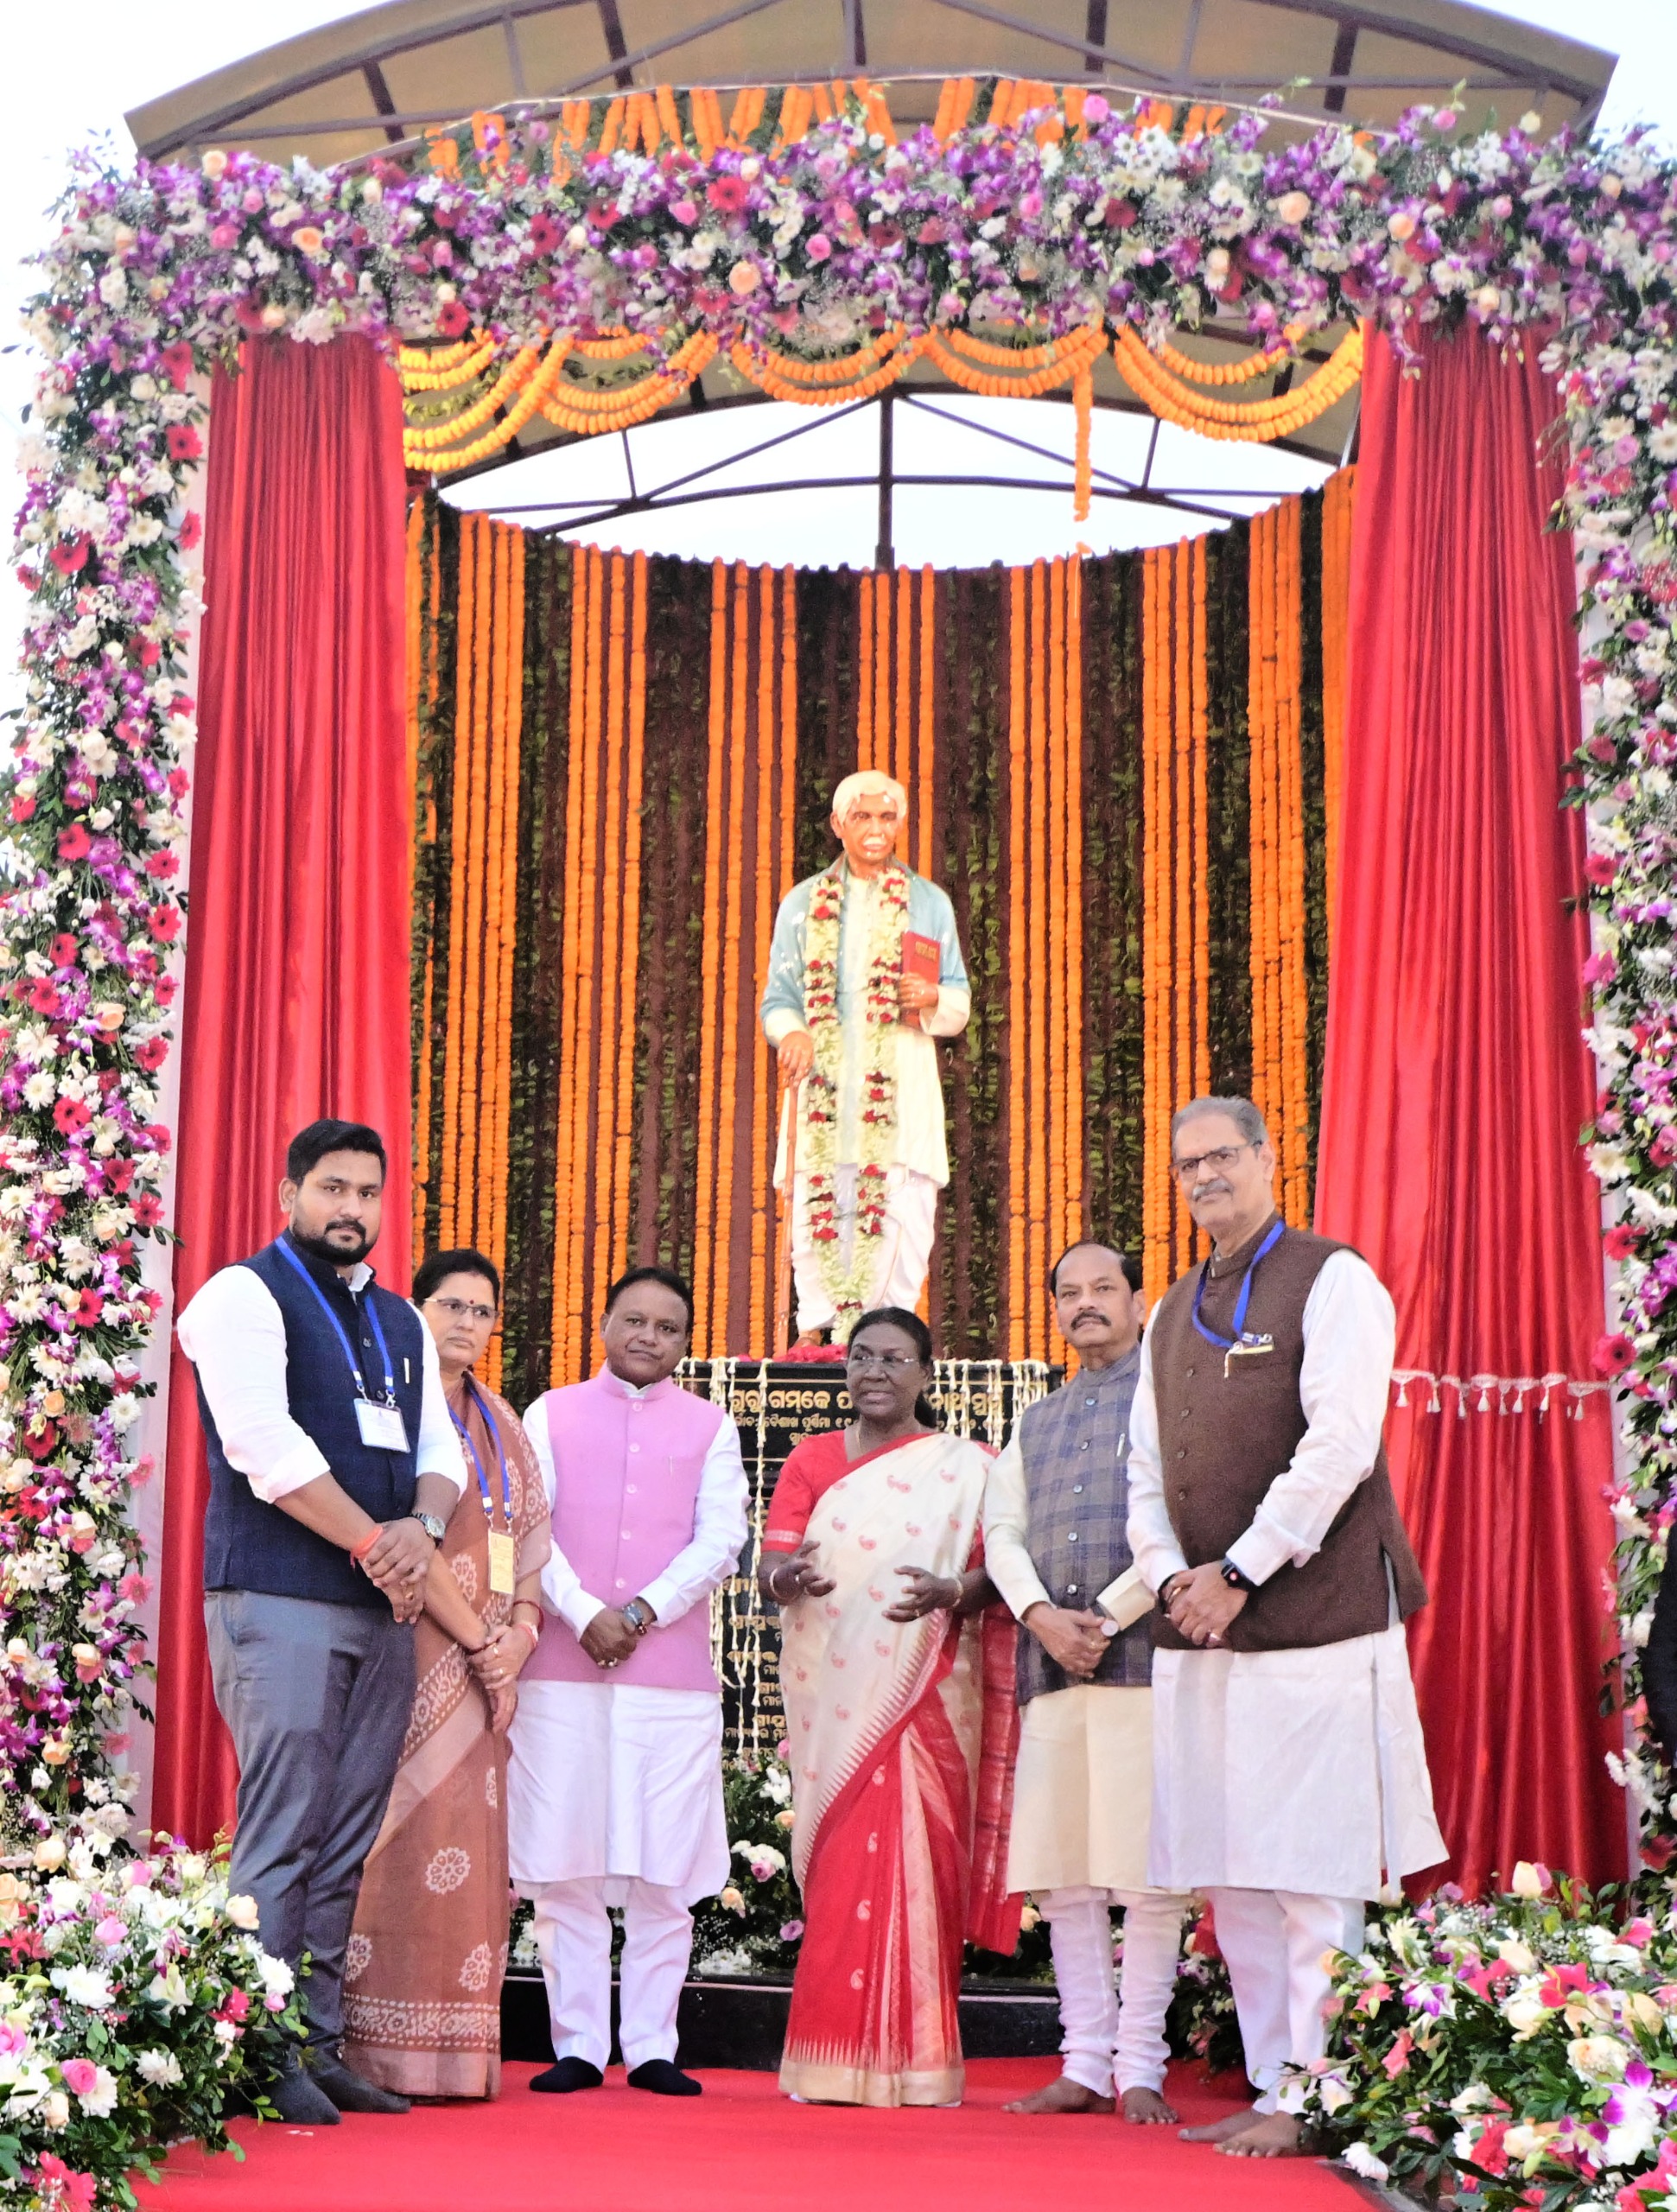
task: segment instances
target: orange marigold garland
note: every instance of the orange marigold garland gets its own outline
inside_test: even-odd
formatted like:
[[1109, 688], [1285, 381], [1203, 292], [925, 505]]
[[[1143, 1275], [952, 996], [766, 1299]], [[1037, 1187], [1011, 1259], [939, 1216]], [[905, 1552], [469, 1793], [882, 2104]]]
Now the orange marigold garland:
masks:
[[718, 1214], [716, 1177], [718, 1138], [715, 1091], [719, 1007], [719, 966], [723, 876], [727, 865], [723, 798], [727, 753], [727, 570], [720, 559], [712, 563], [709, 646], [709, 708], [707, 760], [705, 899], [702, 960], [702, 1014], [696, 1176], [696, 1182], [694, 1273], [696, 1353], [708, 1357], [720, 1346], [714, 1330], [713, 1272]]

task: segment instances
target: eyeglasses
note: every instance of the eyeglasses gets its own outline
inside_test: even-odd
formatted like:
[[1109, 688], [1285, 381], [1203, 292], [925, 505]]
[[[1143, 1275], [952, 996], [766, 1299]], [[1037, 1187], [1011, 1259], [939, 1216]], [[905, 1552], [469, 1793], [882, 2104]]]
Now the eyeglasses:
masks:
[[877, 1366], [892, 1371], [921, 1364], [917, 1356], [889, 1352], [878, 1352], [867, 1348], [851, 1348], [847, 1354], [848, 1364], [858, 1367]]
[[496, 1308], [491, 1306], [470, 1303], [454, 1298], [434, 1297], [426, 1302], [439, 1309], [456, 1323], [468, 1318], [480, 1323], [492, 1324], [496, 1317]]
[[1226, 1173], [1243, 1150], [1255, 1147], [1252, 1140], [1240, 1144], [1216, 1147], [1196, 1156], [1173, 1159], [1171, 1170], [1180, 1181], [1191, 1182], [1204, 1168], [1217, 1174]]

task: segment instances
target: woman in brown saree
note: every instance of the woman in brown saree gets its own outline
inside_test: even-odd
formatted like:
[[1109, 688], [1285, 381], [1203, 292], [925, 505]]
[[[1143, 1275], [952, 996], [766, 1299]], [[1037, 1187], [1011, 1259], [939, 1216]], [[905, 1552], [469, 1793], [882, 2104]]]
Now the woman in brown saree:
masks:
[[550, 1525], [541, 1479], [518, 1414], [470, 1373], [488, 1344], [499, 1307], [499, 1279], [491, 1261], [463, 1249], [428, 1257], [415, 1278], [414, 1299], [438, 1344], [442, 1379], [463, 1445], [469, 1478], [430, 1568], [424, 1613], [417, 1623], [416, 1700], [386, 1816], [366, 1866], [346, 1964], [346, 2056], [365, 2078], [408, 2097], [493, 2097], [499, 2084], [499, 1998], [509, 1937], [505, 1732], [516, 1703], [518, 1674], [533, 1649], [540, 1625], [540, 1573], [550, 1549]]

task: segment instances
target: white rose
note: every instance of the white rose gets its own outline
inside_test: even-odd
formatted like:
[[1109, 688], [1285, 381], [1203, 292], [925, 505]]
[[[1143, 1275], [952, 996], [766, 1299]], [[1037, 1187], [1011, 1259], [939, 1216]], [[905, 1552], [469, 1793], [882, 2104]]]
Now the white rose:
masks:
[[1331, 2113], [1352, 2102], [1354, 2094], [1343, 2076], [1336, 2072], [1329, 2072], [1319, 2078], [1316, 2086], [1316, 2094], [1324, 2110]]
[[1364, 2178], [1375, 2183], [1383, 2183], [1388, 2178], [1389, 2168], [1367, 2145], [1357, 2143], [1348, 2146], [1342, 2155], [1344, 2164], [1353, 2171]]
[[68, 2096], [62, 2090], [54, 2090], [42, 2100], [39, 2108], [40, 2117], [44, 2126], [50, 2129], [60, 2129], [67, 2125], [70, 2117], [70, 2105]]
[[227, 1898], [225, 1908], [226, 1917], [236, 1927], [249, 1931], [256, 1930], [259, 1923], [259, 1909], [256, 1900], [249, 1895], [237, 1892]]
[[287, 1962], [265, 1953], [262, 1953], [257, 1961], [266, 1994], [283, 1999], [289, 1996], [295, 1986], [295, 1973]]
[[[1537, 1963], [1535, 1955], [1526, 1943], [1519, 1938], [1508, 1937], [1497, 1944], [1497, 1956], [1514, 1968], [1517, 1974], [1528, 1974], [1536, 1972]], [[1458, 2100], [1458, 2108], [1464, 2108]]]
[[1540, 2031], [1552, 2016], [1550, 2009], [1543, 2005], [1540, 1997], [1534, 1990], [1516, 1993], [1505, 2000], [1501, 2008], [1504, 2018], [1514, 2031], [1516, 2042], [1527, 2040]]
[[1631, 2053], [1616, 2036], [1598, 2035], [1573, 2039], [1567, 2046], [1569, 2063], [1583, 2080], [1592, 2082], [1622, 2080]]
[[1548, 1886], [1547, 1881], [1533, 1863], [1522, 1860], [1516, 1864], [1511, 1878], [1510, 1888], [1512, 1894], [1523, 1899], [1532, 1900], [1543, 1897]]
[[81, 1964], [54, 1971], [50, 1979], [62, 1992], [67, 2001], [95, 2011], [107, 2009], [112, 2002], [112, 1993], [108, 1976], [97, 1969]]

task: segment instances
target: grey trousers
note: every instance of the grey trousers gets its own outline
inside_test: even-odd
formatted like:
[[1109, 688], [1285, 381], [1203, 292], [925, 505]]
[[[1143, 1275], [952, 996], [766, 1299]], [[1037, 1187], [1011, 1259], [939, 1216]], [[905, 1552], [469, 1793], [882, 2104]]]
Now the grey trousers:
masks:
[[341, 2031], [344, 1962], [364, 1865], [384, 1818], [410, 1716], [416, 1681], [413, 1631], [384, 1607], [359, 1607], [233, 1589], [206, 1592], [206, 1620], [216, 1700], [233, 1740], [240, 1770], [230, 1887], [256, 1898], [264, 1948], [293, 1965], [307, 1952], [312, 1968], [302, 1986], [311, 2050], [334, 2054]]

